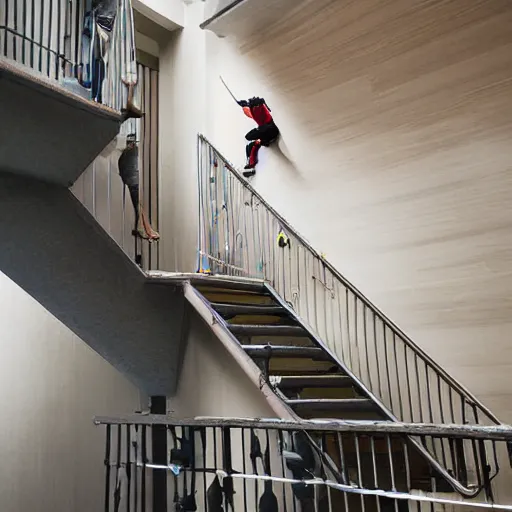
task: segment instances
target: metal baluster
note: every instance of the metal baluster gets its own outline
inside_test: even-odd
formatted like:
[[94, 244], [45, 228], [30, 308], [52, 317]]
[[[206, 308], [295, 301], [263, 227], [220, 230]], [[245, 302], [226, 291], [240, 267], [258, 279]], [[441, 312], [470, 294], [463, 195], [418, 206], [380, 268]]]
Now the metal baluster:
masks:
[[[398, 359], [396, 345], [396, 336], [393, 331], [393, 344], [394, 354], [395, 366], [397, 386], [398, 398], [400, 414], [400, 420], [404, 422], [404, 418], [403, 405], [401, 391], [400, 376], [398, 364]], [[396, 411], [392, 411], [395, 413], [396, 415]]]
[[122, 426], [123, 425], [119, 424], [117, 430], [117, 454], [116, 475], [114, 487], [114, 511], [117, 512], [116, 502], [116, 493], [118, 485], [120, 485], [119, 478], [119, 474], [121, 466], [121, 457], [122, 445], [121, 447], [122, 439]]
[[[5, 25], [4, 34], [4, 56], [7, 57], [8, 55], [8, 38], [9, 34], [8, 30], [9, 22], [9, 0], [5, 0], [5, 12], [4, 27]], [[12, 0], [15, 1], [17, 0]]]
[[30, 65], [33, 69], [34, 67], [34, 56], [35, 34], [35, 1], [37, 0], [30, 0], [31, 2], [31, 24], [30, 22], [31, 28], [30, 51]]
[[[374, 489], [378, 489], [378, 475], [376, 458], [375, 447], [375, 437], [372, 435], [370, 435], [370, 446], [372, 461], [373, 472], [374, 478]], [[377, 503], [379, 503], [378, 501], [377, 499]]]
[[[284, 458], [282, 454], [284, 445], [283, 431], [279, 429], [278, 434], [279, 449], [278, 451], [280, 456], [281, 462], [281, 476], [286, 478], [286, 472], [284, 462]], [[281, 485], [281, 490], [283, 498], [283, 512], [287, 512], [288, 507], [287, 503], [286, 492], [286, 487], [283, 482]]]
[[[484, 487], [488, 497], [490, 492], [492, 494], [488, 478], [487, 465], [487, 459], [484, 445], [479, 442], [477, 447], [477, 441], [473, 438], [471, 442], [474, 460], [475, 462], [475, 469], [478, 487]], [[471, 404], [471, 409], [473, 413], [475, 424], [478, 424], [478, 413], [474, 404]]]
[[[339, 283], [336, 283], [336, 291], [338, 310], [338, 314], [333, 316], [333, 323], [336, 317], [338, 318], [340, 338], [340, 349], [339, 353], [341, 361], [345, 361], [344, 341], [344, 337], [342, 317], [341, 293]], [[333, 328], [334, 333], [336, 328]]]
[[52, 29], [53, 7], [53, 1], [49, 0], [48, 24], [48, 34], [47, 57], [47, 76], [51, 78], [50, 68], [51, 70], [51, 64], [52, 42]]
[[324, 314], [324, 330], [326, 338], [325, 340], [328, 346], [333, 345], [330, 343], [328, 327], [327, 310], [328, 310], [327, 305], [329, 302], [331, 311], [332, 307], [332, 292], [333, 294], [332, 288], [328, 289], [327, 286], [327, 282], [326, 269], [324, 264], [320, 260], [320, 263], [323, 275], [324, 283], [325, 283], [324, 288], [324, 292], [323, 294], [325, 302], [323, 306]]
[[361, 359], [361, 355], [359, 346], [358, 325], [358, 298], [354, 293], [354, 333], [355, 349], [357, 353], [358, 370], [358, 377], [362, 379]]
[[406, 482], [407, 492], [410, 492], [412, 488], [411, 482], [410, 465], [408, 450], [407, 440], [402, 438], [404, 456], [406, 475]]
[[139, 511], [138, 510], [138, 474], [139, 470], [138, 457], [138, 451], [139, 441], [138, 439], [139, 425], [135, 424], [134, 426], [135, 432], [135, 439], [132, 444], [134, 448], [134, 467], [133, 465], [134, 471], [134, 508], [135, 512]]
[[321, 332], [319, 328], [320, 327], [319, 323], [318, 312], [318, 301], [317, 299], [319, 278], [315, 279], [315, 264], [318, 260], [313, 256], [311, 256], [312, 262], [312, 269], [313, 297], [314, 317], [313, 315], [314, 321], [314, 326], [317, 332]]
[[[391, 482], [392, 491], [396, 491], [396, 484], [395, 479], [394, 468], [392, 448], [391, 438], [389, 434], [387, 434], [386, 437], [386, 441], [389, 459], [390, 470]], [[398, 506], [397, 501], [396, 499], [392, 500], [394, 501], [395, 512], [398, 512]]]
[[147, 451], [147, 442], [146, 444], [147, 426], [142, 424], [141, 441], [141, 454], [142, 464], [141, 487], [141, 512], [146, 512], [146, 473]]
[[57, 34], [57, 42], [55, 62], [55, 75], [56, 80], [59, 80], [60, 60], [61, 48], [60, 44], [61, 38], [61, 28], [62, 30], [61, 23], [62, 23], [61, 16], [62, 7], [61, 0], [57, 0], [57, 7], [58, 11], [57, 16], [57, 25], [58, 29]]
[[354, 368], [352, 354], [352, 347], [350, 328], [350, 323], [349, 300], [349, 292], [348, 288], [345, 288], [345, 299], [346, 313], [345, 311], [346, 316], [347, 330], [348, 352], [348, 356], [350, 364], [349, 365], [350, 370], [355, 373]]
[[131, 434], [130, 429], [131, 431], [131, 427], [128, 423], [126, 426], [126, 463], [127, 485], [126, 508], [127, 512], [130, 512], [131, 488]]
[[[241, 430], [241, 435], [242, 457], [242, 470], [244, 474], [247, 474], [246, 457], [247, 453], [246, 451], [245, 434], [245, 430], [243, 427]], [[244, 512], [248, 512], [247, 495], [247, 482], [245, 478], [243, 480], [243, 492]]]
[[22, 21], [23, 25], [22, 34], [23, 34], [22, 41], [22, 63], [25, 64], [26, 45], [27, 17], [27, 0], [23, 0], [23, 12]]
[[377, 334], [377, 320], [381, 320], [377, 316], [375, 312], [373, 312], [373, 333], [375, 349], [375, 356], [377, 376], [379, 391], [379, 397], [381, 400], [383, 399], [382, 386], [380, 368], [380, 361], [379, 348], [378, 350], [379, 344]]
[[365, 350], [365, 354], [367, 370], [368, 380], [369, 389], [373, 392], [373, 388], [370, 368], [369, 359], [368, 343], [367, 336], [367, 319], [366, 312], [367, 308], [365, 304], [363, 304], [363, 320], [364, 324], [363, 327], [363, 331]]
[[387, 381], [389, 396], [389, 400], [390, 408], [393, 412], [394, 408], [393, 399], [393, 395], [391, 387], [391, 383], [389, 365], [388, 357], [387, 336], [387, 330], [386, 326], [384, 322], [382, 322], [383, 326], [384, 353], [385, 365]]
[[420, 381], [418, 363], [418, 356], [416, 353], [414, 356], [415, 371], [416, 375], [417, 391], [417, 397], [419, 409], [420, 422], [424, 422], [423, 415], [422, 402], [421, 397], [422, 389], [420, 385]]
[[203, 494], [204, 512], [208, 512], [207, 493], [207, 477], [206, 479], [207, 474], [206, 470], [207, 466], [207, 448], [208, 428], [203, 426], [199, 431], [201, 438], [202, 457], [203, 481]]
[[[343, 445], [343, 438], [340, 432], [336, 432], [337, 439], [337, 444], [340, 460], [340, 468], [342, 473], [343, 483], [346, 485], [350, 485], [350, 481], [346, 465], [344, 452]], [[348, 512], [349, 508], [348, 497], [346, 492], [343, 492], [345, 511]]]
[[[441, 424], [445, 424], [443, 405], [443, 400], [442, 396], [441, 383], [440, 375], [437, 374], [438, 398], [438, 407], [440, 416]], [[446, 469], [448, 469], [447, 464], [447, 460], [445, 446], [446, 443], [444, 438], [440, 437], [439, 440], [441, 447], [441, 454], [443, 466]]]
[[426, 389], [428, 401], [428, 409], [429, 413], [430, 423], [434, 423], [432, 404], [430, 387], [429, 376], [429, 367], [427, 362], [425, 360], [425, 365], [426, 385]]
[[[430, 387], [429, 372], [429, 366], [425, 360], [425, 371], [426, 385], [426, 389], [428, 404], [429, 419], [430, 423], [434, 423], [433, 411], [432, 400], [432, 395]], [[435, 458], [438, 459], [436, 444], [436, 440], [433, 436], [431, 439], [432, 451]], [[428, 444], [426, 442], [426, 447]]]
[[[357, 465], [358, 485], [359, 489], [364, 489], [364, 484], [362, 480], [362, 472], [360, 452], [359, 437], [357, 433], [353, 434], [355, 444], [356, 456]], [[360, 496], [361, 504], [361, 508], [362, 512], [365, 512], [365, 503], [364, 496], [362, 493]]]
[[[222, 443], [222, 447], [223, 463], [224, 469], [228, 475], [224, 480], [224, 490], [229, 485], [233, 486], [232, 474], [233, 472], [232, 462], [231, 447], [231, 431], [229, 427], [221, 427]], [[228, 511], [230, 510], [230, 502], [228, 498], [228, 494], [225, 492], [225, 510]], [[228, 484], [227, 479], [230, 479]]]
[[14, 9], [13, 10], [13, 22], [14, 32], [12, 37], [13, 45], [13, 60], [15, 61], [17, 60], [18, 32], [18, 0], [13, 0]]
[[105, 467], [106, 471], [105, 484], [105, 489], [104, 506], [105, 512], [109, 512], [110, 496], [110, 477], [111, 465], [110, 461], [111, 443], [111, 425], [107, 423], [106, 428], [106, 433], [105, 456]]
[[405, 371], [407, 382], [407, 391], [409, 403], [409, 408], [410, 416], [408, 419], [409, 421], [414, 422], [414, 409], [413, 407], [412, 396], [410, 378], [408, 360], [408, 347], [404, 342], [404, 353]]

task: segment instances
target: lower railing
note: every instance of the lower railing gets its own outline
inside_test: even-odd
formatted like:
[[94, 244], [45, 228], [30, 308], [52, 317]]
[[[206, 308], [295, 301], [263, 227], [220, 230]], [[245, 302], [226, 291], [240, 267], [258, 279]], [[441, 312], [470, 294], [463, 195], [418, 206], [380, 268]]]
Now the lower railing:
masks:
[[[365, 387], [390, 413], [390, 419], [410, 423], [469, 424], [494, 425], [500, 421], [473, 395], [443, 369], [321, 255], [277, 212], [262, 198], [234, 168], [202, 135], [198, 139], [200, 224], [198, 270], [202, 272], [264, 278]], [[471, 496], [480, 488], [482, 479], [492, 477], [497, 471], [494, 454], [465, 449], [468, 471], [454, 472], [452, 450], [447, 441], [440, 441], [425, 446], [442, 466], [453, 474], [453, 484], [461, 494]], [[488, 475], [477, 471], [477, 466]]]
[[59, 82], [67, 88], [80, 95], [119, 110], [125, 105], [128, 91], [121, 81], [136, 83], [137, 76], [132, 5], [130, 0], [107, 0], [100, 2], [93, 0], [3, 0], [0, 4], [0, 57], [4, 57]]
[[455, 447], [462, 442], [473, 443], [478, 451], [496, 444], [498, 456], [506, 459], [508, 443], [512, 440], [512, 428], [508, 426], [483, 427], [479, 426], [412, 424], [381, 422], [304, 421], [299, 423], [267, 419], [203, 418], [181, 421], [162, 416], [137, 416], [117, 418], [96, 417], [95, 424], [105, 426], [105, 511], [130, 511], [162, 510], [167, 496], [173, 496], [175, 510], [201, 510], [213, 512], [234, 510], [270, 512], [278, 511], [405, 510], [415, 503], [418, 509], [450, 506], [512, 509], [511, 499], [508, 495], [510, 469], [506, 464], [497, 478], [485, 480], [479, 495], [470, 500], [448, 495], [440, 488], [434, 474], [417, 454], [411, 440], [435, 443], [442, 438]]

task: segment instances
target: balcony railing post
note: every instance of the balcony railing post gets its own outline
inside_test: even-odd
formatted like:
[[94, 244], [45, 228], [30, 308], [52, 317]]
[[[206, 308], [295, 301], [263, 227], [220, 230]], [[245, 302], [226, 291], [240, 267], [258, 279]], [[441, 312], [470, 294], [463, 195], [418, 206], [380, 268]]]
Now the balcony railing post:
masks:
[[110, 480], [111, 462], [110, 458], [111, 452], [111, 426], [109, 423], [106, 427], [105, 453], [105, 460], [104, 458], [105, 466], [105, 489], [104, 508], [105, 512], [109, 512], [110, 508], [109, 506], [110, 502]]
[[[152, 425], [152, 460], [154, 464], [167, 465], [167, 430], [165, 426], [159, 425]], [[152, 480], [153, 486], [153, 510], [161, 512], [167, 512], [167, 478], [165, 472], [153, 472], [153, 476]], [[163, 396], [151, 396], [150, 412], [153, 414], [166, 414], [166, 398]]]

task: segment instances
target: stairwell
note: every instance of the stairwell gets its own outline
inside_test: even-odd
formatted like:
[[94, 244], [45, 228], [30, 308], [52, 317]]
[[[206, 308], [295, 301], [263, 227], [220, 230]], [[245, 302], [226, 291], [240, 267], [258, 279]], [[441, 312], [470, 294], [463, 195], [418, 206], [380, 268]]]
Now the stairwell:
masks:
[[[357, 428], [358, 423], [500, 425], [499, 419], [441, 368], [319, 254], [240, 176], [224, 157], [201, 135], [199, 139], [200, 212], [198, 274], [188, 275], [141, 271], [67, 189], [119, 131], [120, 113], [82, 99], [2, 59], [0, 74], [2, 112], [6, 114], [3, 132], [0, 211], [4, 248], [0, 255], [0, 269], [148, 394], [172, 396], [177, 389], [188, 306], [205, 322], [248, 377], [259, 388], [277, 417], [299, 426], [314, 421], [348, 423]], [[444, 493], [493, 502], [491, 481], [499, 471], [494, 442], [478, 442], [473, 438], [403, 434], [398, 440], [383, 432], [367, 437], [355, 431], [350, 445], [333, 430], [328, 435], [307, 437], [308, 449], [315, 451], [338, 484], [364, 488], [363, 481], [374, 481], [375, 490], [406, 493]], [[379, 501], [368, 507], [356, 499], [349, 504], [338, 495], [339, 505], [324, 504], [322, 510], [380, 510]], [[287, 242], [282, 246], [275, 238], [283, 232]], [[194, 462], [181, 463], [194, 473]], [[229, 479], [230, 461], [223, 465]], [[128, 442], [127, 466], [132, 452]], [[121, 423], [131, 428], [136, 420]], [[135, 447], [134, 467], [139, 464]], [[127, 511], [131, 494], [128, 486]], [[289, 446], [292, 456], [297, 446]]]

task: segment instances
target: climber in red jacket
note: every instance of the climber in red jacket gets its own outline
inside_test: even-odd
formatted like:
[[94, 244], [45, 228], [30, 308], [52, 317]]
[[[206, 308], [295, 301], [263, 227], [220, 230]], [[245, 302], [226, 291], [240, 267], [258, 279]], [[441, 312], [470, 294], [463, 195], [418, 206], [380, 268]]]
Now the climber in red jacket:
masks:
[[245, 165], [243, 175], [248, 178], [255, 174], [255, 167], [258, 162], [258, 152], [261, 146], [270, 146], [277, 138], [279, 134], [279, 130], [273, 120], [270, 109], [266, 104], [264, 98], [254, 97], [248, 100], [241, 100], [236, 102], [243, 108], [245, 115], [252, 119], [257, 123], [258, 127], [248, 132], [245, 136], [250, 143], [246, 145], [247, 164]]

